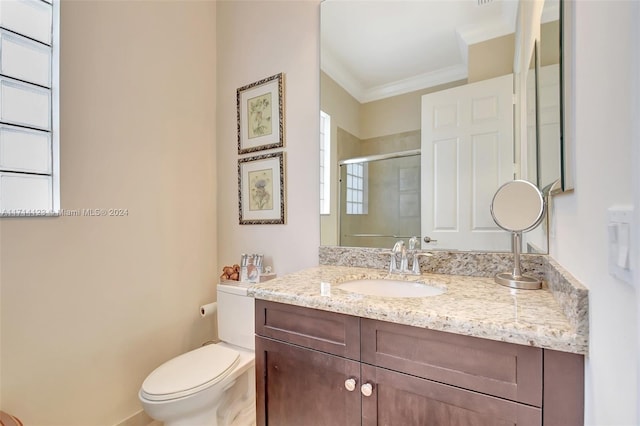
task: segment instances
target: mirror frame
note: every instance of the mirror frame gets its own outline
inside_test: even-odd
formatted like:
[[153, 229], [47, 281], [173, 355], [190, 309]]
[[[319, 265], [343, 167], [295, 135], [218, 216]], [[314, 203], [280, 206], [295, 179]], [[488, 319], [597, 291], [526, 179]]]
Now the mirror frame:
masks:
[[555, 195], [573, 191], [574, 187], [574, 125], [575, 121], [574, 110], [574, 83], [573, 79], [574, 71], [574, 56], [573, 52], [575, 19], [575, 9], [574, 0], [560, 0], [560, 52], [561, 56], [560, 77], [561, 85], [560, 98], [561, 130], [560, 134], [561, 160], [560, 181], [557, 188], [551, 188], [549, 195]]

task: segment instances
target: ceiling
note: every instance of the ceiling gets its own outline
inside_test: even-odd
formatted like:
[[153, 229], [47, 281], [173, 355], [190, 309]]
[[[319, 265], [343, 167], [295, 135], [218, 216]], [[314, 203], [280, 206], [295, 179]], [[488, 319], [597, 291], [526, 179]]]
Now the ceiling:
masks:
[[324, 0], [321, 5], [321, 68], [325, 72], [360, 102], [366, 102], [466, 78], [468, 45], [514, 32], [518, 5], [518, 0]]

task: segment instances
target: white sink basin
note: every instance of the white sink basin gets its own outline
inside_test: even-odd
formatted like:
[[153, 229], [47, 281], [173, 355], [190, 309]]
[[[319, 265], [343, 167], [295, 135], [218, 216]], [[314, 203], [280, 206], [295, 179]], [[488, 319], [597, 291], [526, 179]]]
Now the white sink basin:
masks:
[[338, 285], [337, 288], [350, 292], [366, 295], [375, 296], [406, 298], [412, 298], [434, 296], [444, 293], [445, 289], [429, 285], [422, 283], [406, 281], [383, 279], [360, 279], [345, 282]]

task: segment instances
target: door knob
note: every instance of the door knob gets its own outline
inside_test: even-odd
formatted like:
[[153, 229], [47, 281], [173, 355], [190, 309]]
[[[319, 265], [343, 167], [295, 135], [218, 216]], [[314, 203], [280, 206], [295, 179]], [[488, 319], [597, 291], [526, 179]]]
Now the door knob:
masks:
[[437, 242], [437, 240], [432, 239], [428, 236], [425, 236], [423, 239], [424, 242], [426, 243]]
[[369, 383], [366, 383], [361, 386], [361, 392], [364, 396], [368, 397], [372, 395], [373, 386]]
[[347, 390], [350, 392], [354, 391], [356, 387], [356, 381], [354, 378], [350, 378], [346, 380], [345, 379], [344, 385], [346, 390]]

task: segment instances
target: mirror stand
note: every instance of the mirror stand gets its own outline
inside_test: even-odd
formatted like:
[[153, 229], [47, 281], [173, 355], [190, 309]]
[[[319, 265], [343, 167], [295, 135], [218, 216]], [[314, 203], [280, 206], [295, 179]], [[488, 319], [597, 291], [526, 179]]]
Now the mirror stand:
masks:
[[542, 194], [536, 186], [526, 180], [516, 180], [506, 183], [499, 188], [494, 196], [491, 206], [491, 215], [498, 226], [512, 234], [512, 246], [514, 257], [514, 268], [512, 273], [500, 273], [495, 276], [495, 281], [499, 284], [516, 289], [536, 290], [542, 287], [541, 281], [535, 278], [522, 275], [520, 261], [522, 233], [533, 229], [542, 221], [545, 209], [545, 202]]
[[535, 278], [523, 275], [521, 271], [521, 265], [520, 261], [522, 233], [521, 231], [512, 232], [512, 242], [514, 258], [514, 267], [512, 273], [506, 272], [497, 274], [495, 277], [495, 281], [499, 284], [516, 289], [524, 289], [531, 290], [540, 289], [542, 285], [541, 281]]

